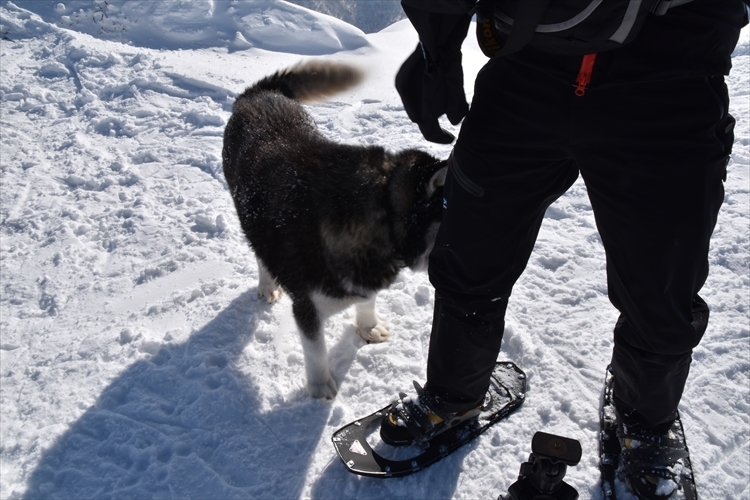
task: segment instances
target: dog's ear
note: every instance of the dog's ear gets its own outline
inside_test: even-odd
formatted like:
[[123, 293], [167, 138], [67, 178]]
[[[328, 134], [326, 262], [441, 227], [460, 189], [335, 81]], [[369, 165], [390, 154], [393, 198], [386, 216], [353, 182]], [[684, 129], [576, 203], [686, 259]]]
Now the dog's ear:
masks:
[[430, 179], [427, 184], [427, 194], [429, 198], [434, 194], [438, 187], [442, 187], [445, 183], [447, 172], [447, 166], [444, 166], [435, 172]]

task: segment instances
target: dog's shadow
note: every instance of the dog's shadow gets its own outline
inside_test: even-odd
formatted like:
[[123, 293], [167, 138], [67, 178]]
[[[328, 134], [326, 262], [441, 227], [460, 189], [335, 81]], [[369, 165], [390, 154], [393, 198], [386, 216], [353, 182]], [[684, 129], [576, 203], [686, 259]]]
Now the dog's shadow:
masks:
[[[128, 367], [103, 390], [97, 401], [43, 454], [36, 468], [29, 474], [24, 498], [257, 498], [292, 499], [308, 493], [315, 498], [450, 498], [454, 493], [464, 457], [473, 446], [466, 446], [433, 467], [407, 478], [381, 480], [350, 475], [337, 458], [331, 444], [329, 461], [314, 479], [306, 477], [319, 441], [331, 439], [322, 435], [331, 414], [331, 403], [310, 398], [302, 388], [285, 397], [259, 394], [260, 386], [241, 369], [248, 367], [242, 353], [255, 338], [261, 317], [271, 307], [255, 299], [257, 292], [254, 288], [240, 295], [221, 313], [181, 344], [164, 344], [155, 354]], [[329, 351], [335, 374], [347, 373], [360, 347], [353, 325]]]
[[94, 406], [87, 410], [53, 446], [44, 452], [37, 467], [29, 476], [26, 498], [298, 498], [304, 484], [306, 471], [331, 410], [331, 404], [310, 398], [302, 389], [276, 402], [263, 401], [251, 376], [240, 371], [243, 351], [253, 338], [258, 327], [258, 315], [266, 305], [253, 299], [257, 292], [251, 289], [236, 299], [214, 319], [182, 344], [162, 346], [149, 360], [140, 360], [130, 366], [105, 388]]

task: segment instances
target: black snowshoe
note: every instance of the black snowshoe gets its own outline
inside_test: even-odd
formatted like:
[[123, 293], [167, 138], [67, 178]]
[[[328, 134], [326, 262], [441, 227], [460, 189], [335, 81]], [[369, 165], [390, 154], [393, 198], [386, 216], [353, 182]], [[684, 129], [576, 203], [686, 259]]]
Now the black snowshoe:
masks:
[[[334, 446], [342, 461], [350, 472], [361, 475], [381, 478], [405, 476], [425, 468], [450, 454], [482, 433], [496, 423], [506, 417], [523, 403], [526, 390], [526, 377], [524, 372], [511, 362], [496, 363], [492, 374], [490, 388], [483, 404], [479, 407], [459, 415], [434, 413], [430, 408], [440, 406], [434, 402], [425, 404], [432, 396], [426, 393], [416, 384], [419, 401], [413, 401], [402, 394], [399, 400], [364, 418], [351, 423], [336, 431], [332, 437]], [[393, 446], [402, 447], [412, 445], [421, 447], [414, 456], [404, 459], [388, 459], [373, 450], [366, 438], [380, 423], [384, 423], [385, 435], [381, 434], [383, 441]]]

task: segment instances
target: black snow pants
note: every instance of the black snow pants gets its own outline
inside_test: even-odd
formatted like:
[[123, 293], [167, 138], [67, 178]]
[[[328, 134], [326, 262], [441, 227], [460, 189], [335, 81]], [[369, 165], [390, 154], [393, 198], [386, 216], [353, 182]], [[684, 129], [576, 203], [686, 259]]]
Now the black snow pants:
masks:
[[505, 312], [513, 286], [528, 262], [547, 207], [572, 185], [580, 174], [584, 180], [606, 254], [609, 299], [622, 315], [615, 326], [612, 363], [616, 380], [615, 395], [654, 425], [669, 420], [681, 398], [693, 353], [707, 327], [708, 308], [698, 294], [707, 277], [709, 242], [724, 195], [723, 182], [733, 138], [733, 119], [728, 113], [728, 96], [723, 77], [683, 73], [655, 75], [648, 67], [633, 68], [617, 64], [618, 51], [597, 55], [591, 84], [582, 97], [574, 93], [582, 58], [546, 54], [527, 48], [515, 55], [490, 61], [478, 74], [473, 101], [454, 148], [445, 187], [445, 213], [430, 260], [429, 277], [437, 291], [428, 360], [427, 387], [442, 394], [454, 412], [478, 403], [485, 394], [502, 339]]

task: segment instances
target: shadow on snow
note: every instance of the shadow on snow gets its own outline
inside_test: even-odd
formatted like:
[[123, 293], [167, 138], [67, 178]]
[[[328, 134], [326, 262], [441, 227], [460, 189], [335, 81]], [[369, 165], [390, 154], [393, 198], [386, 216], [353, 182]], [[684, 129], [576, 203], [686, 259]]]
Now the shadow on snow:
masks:
[[37, 468], [31, 473], [25, 498], [92, 498], [115, 497], [166, 498], [292, 498], [299, 495], [311, 457], [330, 412], [330, 404], [311, 399], [302, 392], [263, 413], [254, 382], [234, 365], [254, 335], [258, 324], [256, 312], [264, 306], [253, 299], [255, 290], [242, 294], [214, 319], [182, 344], [162, 346], [149, 360], [141, 360], [129, 367], [103, 391], [95, 405], [84, 413], [42, 458]]
[[[329, 440], [330, 436], [322, 436], [331, 412], [331, 403], [312, 399], [302, 390], [274, 405], [272, 410], [261, 411], [261, 399], [252, 378], [238, 369], [244, 348], [252, 341], [258, 326], [258, 311], [268, 306], [255, 300], [255, 289], [241, 295], [215, 318], [181, 344], [163, 346], [150, 359], [137, 361], [106, 387], [98, 399], [42, 457], [36, 469], [29, 475], [27, 491], [22, 498], [271, 498], [298, 498], [302, 493], [312, 458], [320, 439]], [[330, 460], [320, 476], [311, 480], [313, 498], [420, 498], [452, 497], [464, 457], [473, 446], [466, 447], [432, 468], [407, 478], [383, 480], [354, 476], [346, 471], [330, 445]], [[330, 351], [340, 360], [335, 372], [346, 373], [357, 351], [346, 347], [347, 334]]]

